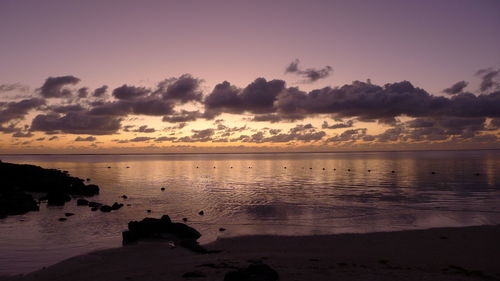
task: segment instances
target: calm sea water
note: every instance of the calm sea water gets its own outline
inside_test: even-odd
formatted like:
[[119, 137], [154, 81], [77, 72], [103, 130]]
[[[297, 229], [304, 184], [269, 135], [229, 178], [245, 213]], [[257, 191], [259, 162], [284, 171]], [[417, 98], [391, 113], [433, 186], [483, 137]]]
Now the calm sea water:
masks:
[[[87, 178], [101, 187], [101, 194], [91, 200], [109, 204], [116, 201], [131, 205], [110, 213], [92, 212], [88, 207], [77, 207], [74, 200], [61, 207], [48, 207], [43, 203], [39, 212], [0, 219], [0, 274], [12, 274], [32, 271], [72, 256], [99, 249], [121, 246], [121, 234], [130, 220], [138, 220], [147, 216], [158, 217], [167, 213], [173, 220], [180, 221], [184, 216], [189, 219], [188, 223], [203, 233], [202, 243], [213, 241], [219, 237], [255, 234], [301, 235], [402, 230], [449, 226], [462, 226], [500, 223], [500, 151], [460, 151], [432, 152], [295, 153], [289, 154], [110, 155], [0, 155], [3, 162], [27, 163], [70, 171], [70, 175]], [[76, 213], [65, 222], [57, 221], [66, 212]], [[218, 227], [223, 227], [228, 230], [220, 234]], [[120, 199], [121, 195], [128, 195], [128, 200]], [[205, 216], [197, 215], [200, 210], [204, 210]]]

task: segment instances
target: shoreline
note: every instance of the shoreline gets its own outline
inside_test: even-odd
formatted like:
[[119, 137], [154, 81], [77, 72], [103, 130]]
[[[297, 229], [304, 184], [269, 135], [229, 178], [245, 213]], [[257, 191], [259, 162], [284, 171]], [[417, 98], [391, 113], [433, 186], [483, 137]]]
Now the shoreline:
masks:
[[421, 230], [309, 236], [244, 236], [219, 239], [203, 246], [210, 250], [220, 250], [220, 253], [198, 254], [179, 247], [172, 248], [168, 243], [157, 241], [98, 251], [73, 257], [43, 269], [20, 276], [3, 276], [0, 280], [152, 280], [190, 280], [182, 277], [185, 273], [194, 271], [207, 276], [196, 280], [223, 280], [226, 272], [245, 267], [254, 262], [262, 262], [269, 265], [279, 273], [281, 280], [327, 280], [341, 278], [345, 280], [476, 280], [481, 279], [500, 280], [500, 269], [498, 265], [498, 255], [500, 251], [500, 225], [486, 225], [482, 226], [437, 228]]

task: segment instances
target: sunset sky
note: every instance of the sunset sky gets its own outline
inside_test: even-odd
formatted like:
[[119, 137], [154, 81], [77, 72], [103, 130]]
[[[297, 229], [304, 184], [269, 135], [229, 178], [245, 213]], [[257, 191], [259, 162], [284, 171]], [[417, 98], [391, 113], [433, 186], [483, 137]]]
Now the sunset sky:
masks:
[[500, 0], [352, 1], [102, 1], [34, 1], [0, 0], [0, 153], [151, 153], [174, 152], [320, 151], [500, 148]]

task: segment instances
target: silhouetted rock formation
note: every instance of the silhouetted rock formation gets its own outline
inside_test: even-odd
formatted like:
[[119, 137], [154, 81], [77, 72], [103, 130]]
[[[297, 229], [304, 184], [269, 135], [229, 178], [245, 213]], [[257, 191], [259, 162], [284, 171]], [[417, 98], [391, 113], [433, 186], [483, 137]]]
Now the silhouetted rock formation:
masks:
[[3, 187], [0, 191], [0, 219], [9, 215], [16, 215], [23, 214], [30, 211], [38, 211], [39, 209], [37, 202], [33, 199], [32, 195], [27, 194], [19, 190], [3, 190]]
[[182, 223], [173, 223], [168, 215], [164, 215], [159, 219], [146, 217], [141, 221], [132, 221], [128, 223], [128, 230], [123, 232], [122, 231], [123, 245], [134, 243], [142, 239], [154, 238], [158, 239], [167, 238], [171, 239], [173, 238], [177, 239], [180, 245], [197, 252], [208, 252], [204, 248], [200, 246], [196, 240], [202, 236], [197, 230]]
[[224, 281], [252, 281], [256, 280], [263, 281], [274, 281], [279, 279], [279, 274], [273, 269], [269, 266], [265, 264], [260, 263], [250, 265], [245, 269], [239, 269], [236, 271], [232, 271], [225, 274]]
[[47, 194], [43, 199], [47, 200], [49, 205], [63, 205], [72, 198], [68, 195], [74, 195], [91, 196], [99, 193], [99, 187], [93, 184], [85, 185], [84, 180], [79, 178], [70, 176], [67, 171], [62, 171], [54, 169], [45, 169], [38, 166], [23, 164], [24, 165], [0, 162], [0, 174], [2, 175], [0, 187], [0, 217], [11, 215], [22, 214], [31, 211], [38, 210], [38, 207], [32, 196], [24, 192], [38, 192]]

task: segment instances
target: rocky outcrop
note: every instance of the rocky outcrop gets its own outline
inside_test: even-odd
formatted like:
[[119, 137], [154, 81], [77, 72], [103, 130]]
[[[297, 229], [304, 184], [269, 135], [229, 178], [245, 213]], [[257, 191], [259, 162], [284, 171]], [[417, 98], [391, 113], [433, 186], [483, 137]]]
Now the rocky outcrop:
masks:
[[171, 239], [176, 240], [182, 246], [197, 252], [205, 252], [207, 251], [198, 244], [197, 239], [201, 237], [201, 234], [195, 229], [185, 224], [172, 222], [168, 215], [164, 215], [159, 219], [146, 217], [141, 221], [131, 221], [128, 225], [128, 230], [122, 233], [123, 243], [125, 245], [137, 242], [142, 239]]
[[91, 196], [99, 193], [99, 187], [93, 184], [85, 185], [84, 180], [79, 178], [70, 176], [67, 171], [62, 171], [54, 169], [45, 169], [41, 167], [32, 165], [5, 163], [0, 161], [0, 173], [1, 177], [0, 188], [0, 217], [10, 215], [22, 214], [31, 211], [38, 210], [38, 206], [31, 195], [25, 192], [47, 193], [41, 200], [47, 200], [48, 205], [62, 205], [71, 200], [70, 195], [83, 196]]
[[0, 219], [9, 215], [16, 215], [23, 214], [30, 211], [38, 211], [39, 207], [37, 203], [33, 198], [32, 195], [27, 194], [19, 190], [7, 190], [9, 191], [0, 192]]

